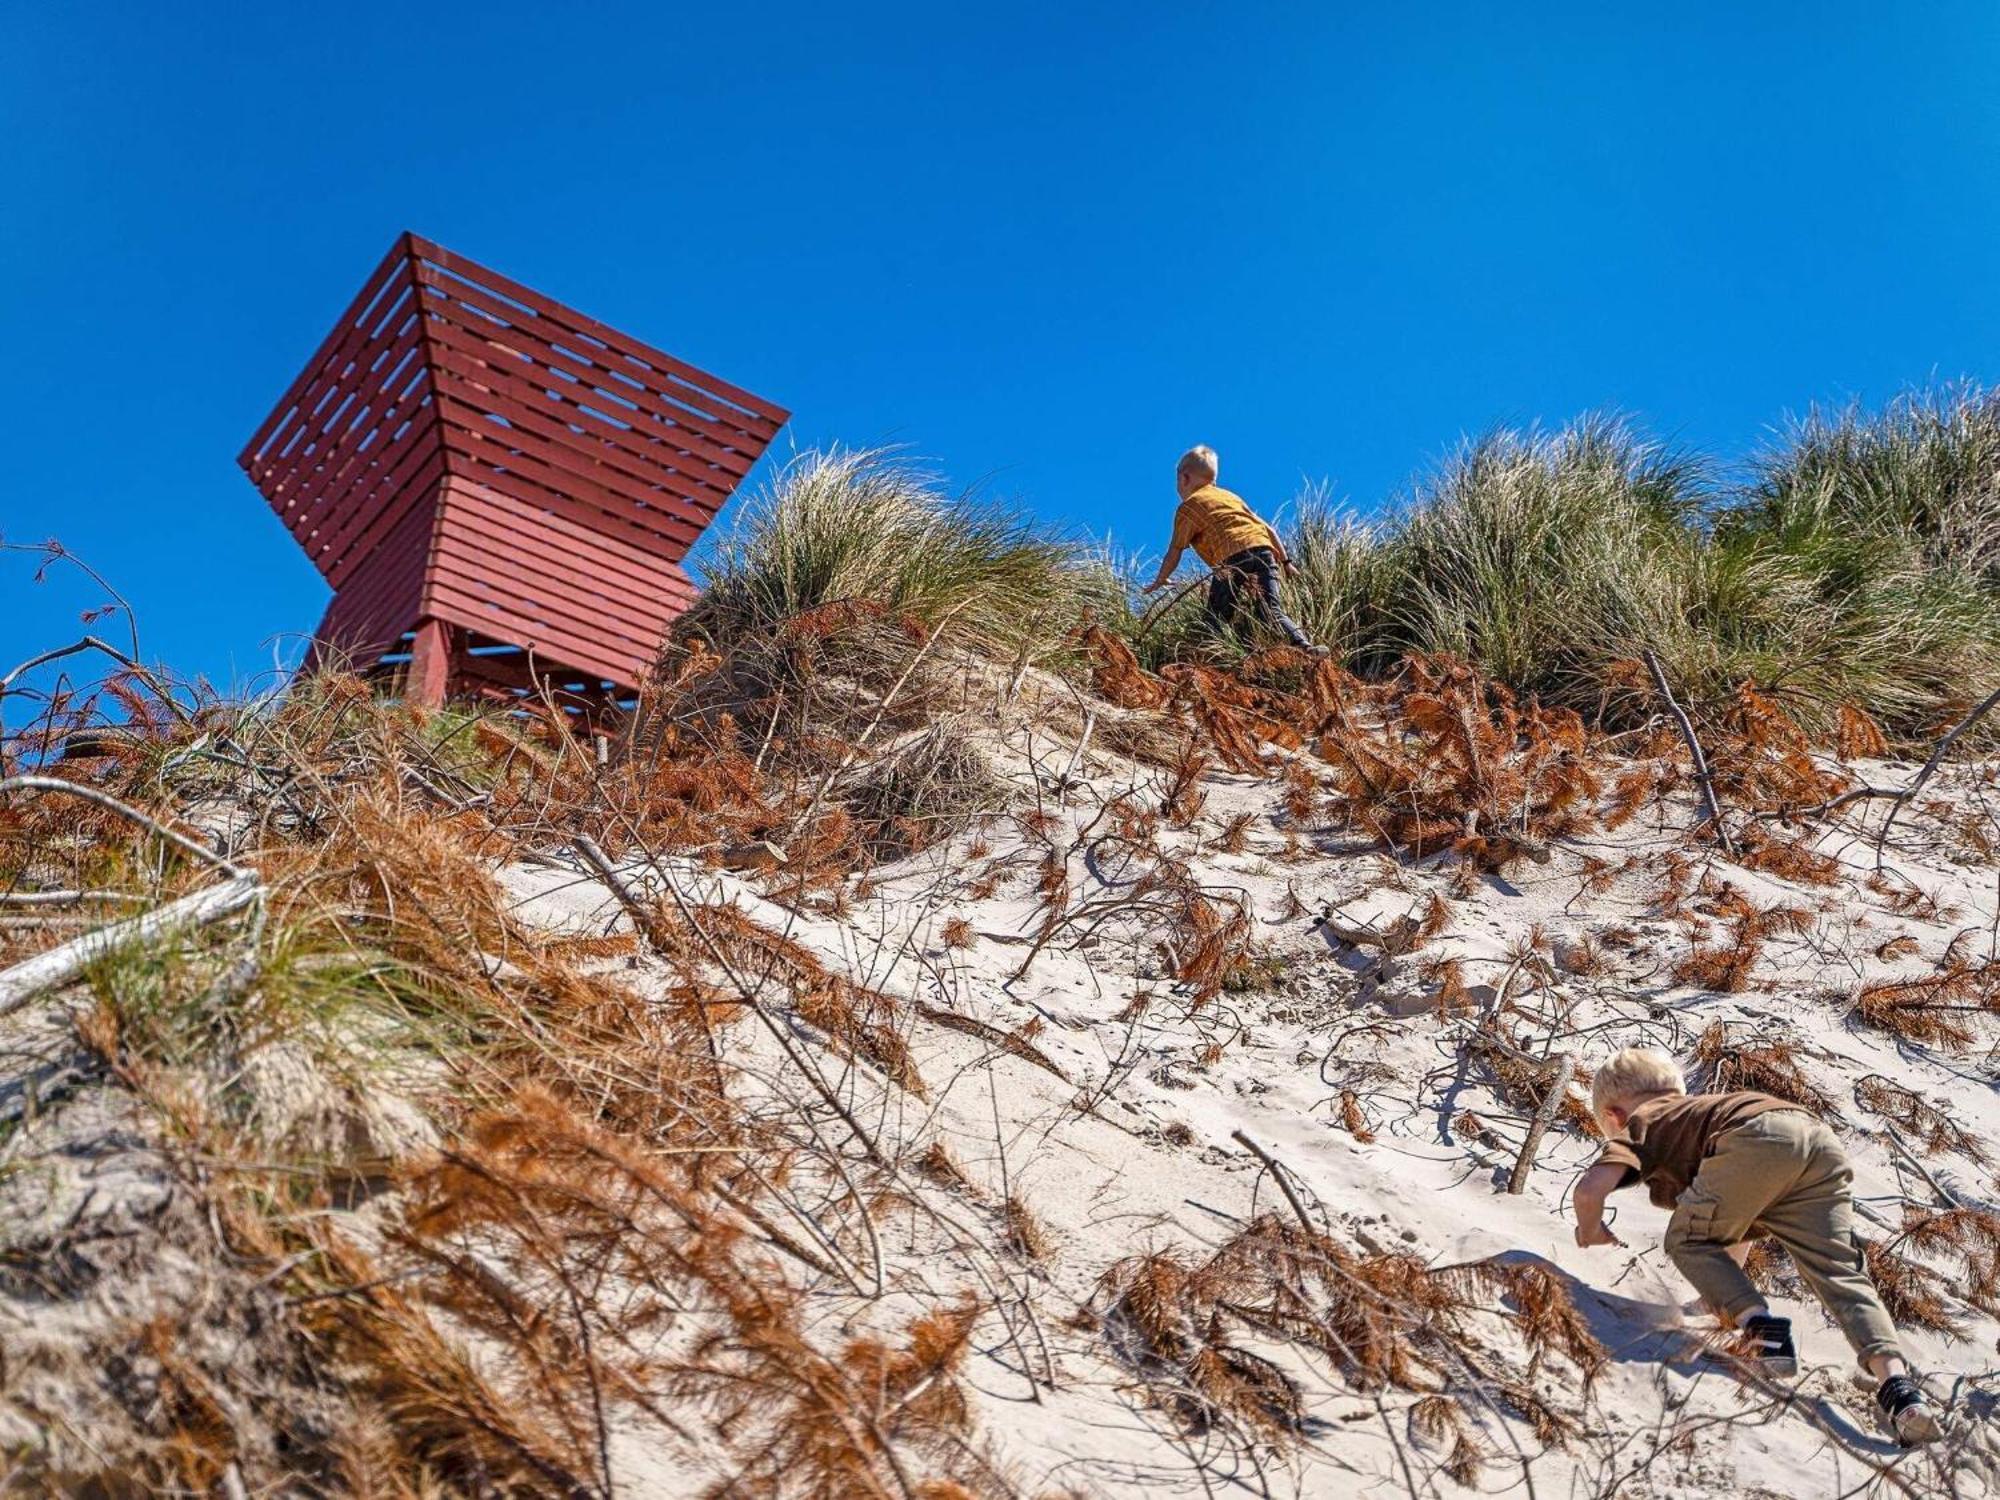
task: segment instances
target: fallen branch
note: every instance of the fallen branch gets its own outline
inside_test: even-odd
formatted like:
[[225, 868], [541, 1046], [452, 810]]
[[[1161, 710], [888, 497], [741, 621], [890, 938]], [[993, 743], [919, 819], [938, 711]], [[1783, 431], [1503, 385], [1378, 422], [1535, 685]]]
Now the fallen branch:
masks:
[[112, 923], [0, 971], [0, 1015], [8, 1014], [32, 1000], [72, 982], [95, 963], [129, 945], [154, 944], [176, 934], [211, 924], [252, 905], [262, 895], [262, 882], [255, 873], [241, 873], [223, 883], [166, 904], [139, 917]]
[[1353, 926], [1336, 920], [1330, 907], [1320, 917], [1316, 925], [1351, 947], [1373, 947], [1381, 949], [1385, 956], [1394, 956], [1407, 951], [1421, 926], [1417, 918], [1407, 915], [1397, 918], [1385, 931], [1379, 932], [1371, 928]]
[[1507, 1191], [1511, 1195], [1521, 1195], [1525, 1190], [1541, 1140], [1552, 1123], [1566, 1093], [1571, 1071], [1571, 1059], [1569, 1053], [1560, 1053], [1549, 1059], [1546, 1066], [1543, 1097], [1533, 1118], [1510, 1177]]
[[1895, 818], [1901, 810], [1926, 784], [1954, 743], [2000, 702], [2000, 688], [1996, 688], [1963, 720], [1940, 740], [1911, 784], [1893, 798], [1876, 841], [1877, 854], [1879, 858]]
[[982, 1040], [999, 1049], [1045, 1070], [1066, 1084], [1072, 1082], [1062, 1068], [1040, 1050], [1022, 1038], [979, 1020], [920, 1002], [915, 1005], [917, 1014], [933, 1024]]
[[1722, 820], [1722, 812], [1714, 789], [1712, 772], [1689, 716], [1674, 698], [1656, 654], [1649, 648], [1641, 653], [1655, 687], [1675, 721], [1690, 752], [1707, 819], [1725, 852], [1733, 854], [1733, 848]]
[[233, 876], [248, 873], [241, 867], [118, 798], [94, 787], [54, 777], [29, 774], [0, 779], [0, 794], [16, 791], [51, 792], [71, 795], [113, 812], [147, 828], [160, 837], [202, 860]]

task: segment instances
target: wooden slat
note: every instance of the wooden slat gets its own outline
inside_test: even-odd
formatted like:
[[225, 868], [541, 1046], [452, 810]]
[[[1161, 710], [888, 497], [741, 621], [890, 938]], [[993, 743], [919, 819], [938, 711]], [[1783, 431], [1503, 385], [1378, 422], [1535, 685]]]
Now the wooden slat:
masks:
[[[681, 492], [684, 486], [677, 480], [672, 489], [631, 474], [625, 466], [611, 463], [609, 450], [532, 414], [523, 414], [517, 403], [487, 401], [505, 421], [493, 421], [494, 411], [467, 404], [459, 395], [467, 388], [454, 376], [443, 374], [438, 387], [441, 410], [449, 426], [509, 452], [524, 451], [558, 473], [573, 475], [629, 502], [635, 522], [650, 525], [653, 516], [672, 519], [698, 536], [718, 507], [716, 497], [707, 496], [704, 504]], [[652, 529], [671, 530], [664, 522]], [[466, 451], [454, 442], [453, 452]]]
[[[754, 430], [732, 424], [675, 401], [626, 374], [598, 364], [551, 341], [546, 326], [513, 323], [504, 325], [467, 313], [429, 285], [420, 287], [420, 300], [436, 336], [443, 340], [447, 329], [458, 336], [455, 341], [476, 357], [484, 352], [513, 353], [516, 358], [573, 376], [591, 391], [617, 406], [620, 413], [635, 409], [660, 422], [670, 441], [686, 436], [711, 443], [719, 450], [743, 453], [746, 467], [768, 444], [769, 439]], [[564, 382], [549, 382], [555, 388], [562, 389]]]
[[399, 265], [408, 266], [414, 251], [414, 237], [405, 231], [396, 241], [344, 311], [298, 375], [239, 455], [238, 464], [247, 468], [248, 460], [261, 446], [309, 385], [317, 379], [326, 361], [343, 342], [354, 325], [381, 289], [381, 284]]
[[572, 566], [596, 569], [613, 585], [690, 601], [696, 592], [684, 571], [675, 564], [564, 517], [524, 506], [510, 498], [495, 499], [490, 489], [483, 496], [472, 492], [486, 489], [456, 478], [448, 481], [440, 524], [466, 527], [507, 539], [510, 545], [550, 549]]
[[246, 467], [280, 470], [301, 460], [320, 437], [331, 430], [347, 396], [381, 388], [385, 383], [384, 351], [415, 349], [422, 333], [422, 317], [407, 276], [398, 274], [389, 285], [396, 304], [382, 326], [353, 329], [342, 350], [292, 407], [290, 414]]
[[593, 630], [649, 646], [663, 621], [679, 613], [688, 601], [671, 580], [660, 578], [646, 585], [624, 580], [610, 587], [596, 570], [578, 566], [575, 556], [545, 545], [524, 545], [517, 537], [469, 525], [448, 503], [440, 513], [434, 544], [433, 566], [454, 573], [470, 585], [488, 579], [496, 596], [516, 595], [563, 608]]
[[635, 683], [651, 666], [651, 656], [613, 648], [578, 633], [572, 622], [551, 623], [526, 612], [514, 610], [466, 592], [449, 579], [432, 581], [427, 587], [426, 608], [452, 623], [497, 636], [575, 664], [593, 674], [621, 683]]
[[339, 588], [412, 504], [425, 500], [445, 471], [445, 459], [437, 430], [425, 425], [411, 430], [409, 446], [396, 458], [393, 470], [371, 473], [370, 482], [352, 503], [327, 514], [328, 525], [308, 539], [307, 552], [330, 584]]
[[767, 439], [790, 419], [785, 409], [552, 300], [484, 266], [449, 252], [436, 244], [412, 235], [409, 240], [417, 256], [465, 281], [494, 290], [571, 331], [600, 342], [613, 352], [685, 383], [713, 397], [717, 396], [743, 411], [749, 419], [767, 424]]
[[679, 611], [678, 602], [664, 592], [611, 592], [587, 573], [567, 570], [551, 553], [517, 547], [484, 538], [460, 526], [441, 526], [432, 561], [434, 571], [451, 574], [470, 587], [488, 583], [496, 599], [531, 599], [571, 617], [589, 620], [593, 631], [640, 646], [656, 644], [661, 626]]
[[607, 388], [595, 368], [569, 358], [537, 338], [517, 336], [511, 329], [503, 339], [491, 324], [483, 331], [433, 316], [425, 324], [434, 345], [491, 374], [493, 385], [531, 402], [546, 402], [552, 393], [561, 399], [557, 411], [581, 411], [595, 422], [625, 435], [622, 440], [635, 452], [732, 491], [754, 463], [765, 445], [734, 432], [713, 440], [681, 416], [664, 412], [662, 404], [638, 388]]
[[272, 502], [302, 539], [322, 530], [367, 500], [380, 476], [393, 472], [413, 447], [435, 433], [422, 409], [431, 394], [431, 376], [427, 369], [417, 377], [417, 384], [392, 406], [384, 409], [379, 432], [357, 444], [324, 472], [312, 474], [301, 481], [294, 491]]
[[685, 457], [678, 465], [663, 461], [661, 445], [628, 428], [621, 428], [577, 404], [523, 398], [516, 380], [504, 381], [515, 390], [496, 389], [481, 382], [502, 375], [490, 366], [476, 364], [441, 343], [434, 351], [433, 370], [441, 388], [468, 405], [505, 417], [510, 423], [524, 424], [576, 451], [586, 462], [607, 462], [655, 492], [667, 490], [712, 514], [731, 494], [739, 478]]
[[443, 431], [450, 449], [453, 472], [498, 488], [511, 488], [524, 483], [535, 487], [532, 499], [601, 529], [613, 532], [674, 561], [685, 555], [703, 529], [700, 519], [640, 506], [585, 477], [544, 461], [530, 447], [539, 447], [539, 442], [514, 433], [515, 442], [496, 442], [488, 435], [500, 431], [482, 422], [479, 430], [470, 429], [447, 413]]
[[413, 307], [408, 323], [386, 343], [365, 345], [337, 378], [315, 387], [298, 411], [312, 410], [293, 429], [300, 445], [288, 452], [290, 441], [252, 459], [248, 467], [254, 479], [269, 493], [290, 489], [292, 478], [304, 468], [321, 463], [344, 446], [361, 441], [376, 424], [376, 416], [362, 422], [363, 413], [381, 408], [386, 392], [402, 385], [409, 378], [405, 367], [418, 350], [422, 334], [422, 320]]
[[551, 518], [518, 516], [504, 512], [477, 512], [462, 504], [456, 495], [446, 495], [439, 521], [440, 535], [460, 535], [521, 551], [546, 552], [553, 563], [594, 576], [606, 589], [671, 600], [680, 608], [693, 601], [693, 589], [679, 570], [657, 558], [627, 555], [587, 534], [582, 539], [567, 530], [548, 524]]
[[[252, 472], [274, 507], [283, 517], [304, 517], [314, 510], [325, 496], [341, 494], [361, 463], [378, 457], [393, 440], [392, 435], [421, 403], [431, 378], [412, 348], [399, 357], [391, 379], [374, 389], [358, 393], [345, 430], [314, 453], [300, 455], [262, 472]], [[399, 398], [390, 394], [391, 390], [405, 392]]]

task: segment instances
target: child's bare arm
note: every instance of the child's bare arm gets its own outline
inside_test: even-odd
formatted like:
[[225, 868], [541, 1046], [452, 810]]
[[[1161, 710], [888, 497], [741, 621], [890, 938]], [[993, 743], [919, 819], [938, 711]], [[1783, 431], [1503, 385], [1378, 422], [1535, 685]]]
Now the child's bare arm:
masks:
[[1154, 580], [1142, 592], [1149, 594], [1165, 586], [1177, 569], [1183, 553], [1192, 540], [1192, 526], [1184, 505], [1176, 514], [1168, 549]]
[[1580, 1175], [1572, 1194], [1572, 1205], [1576, 1218], [1575, 1238], [1578, 1245], [1583, 1247], [1624, 1244], [1603, 1223], [1602, 1217], [1606, 1198], [1623, 1180], [1627, 1168], [1616, 1163], [1599, 1162]]

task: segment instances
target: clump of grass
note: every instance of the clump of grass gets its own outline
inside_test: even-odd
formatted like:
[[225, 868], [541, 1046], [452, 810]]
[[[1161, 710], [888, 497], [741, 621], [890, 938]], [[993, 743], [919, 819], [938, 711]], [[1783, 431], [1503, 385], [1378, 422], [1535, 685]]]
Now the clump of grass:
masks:
[[1056, 638], [1074, 622], [1073, 547], [1003, 505], [969, 496], [947, 496], [933, 475], [888, 450], [834, 448], [801, 452], [741, 509], [733, 526], [714, 541], [705, 560], [706, 589], [682, 628], [725, 642], [742, 641], [801, 615], [841, 604], [876, 606], [925, 630], [949, 623], [957, 631], [995, 643], [1014, 643], [1036, 633]]
[[1424, 484], [1388, 533], [1377, 568], [1376, 620], [1361, 654], [1362, 664], [1384, 671], [1409, 652], [1466, 658], [1517, 690], [1574, 705], [1598, 703], [1608, 665], [1672, 634], [1686, 555], [1697, 544], [1692, 525], [1703, 500], [1705, 477], [1697, 464], [1641, 440], [1623, 423], [1593, 416], [1555, 433], [1499, 431], [1464, 447]]
[[1343, 658], [1353, 658], [1371, 645], [1371, 634], [1389, 586], [1390, 559], [1378, 531], [1338, 504], [1325, 484], [1311, 484], [1297, 497], [1287, 530], [1286, 549], [1295, 571], [1284, 590], [1289, 610], [1314, 641], [1325, 645]]
[[1811, 705], [1816, 730], [1844, 703], [1864, 706], [1893, 733], [1924, 737], [1973, 684], [1989, 679], [2000, 658], [2000, 395], [1969, 384], [1907, 394], [1872, 415], [1852, 406], [1837, 412], [1813, 410], [1757, 461], [1751, 482], [1720, 517], [1716, 530], [1717, 565], [1756, 573], [1782, 593], [1790, 630], [1774, 632], [1772, 668], [1760, 679]]
[[1010, 791], [971, 736], [959, 724], [946, 720], [932, 724], [890, 755], [868, 765], [844, 792], [842, 800], [864, 830], [877, 857], [893, 858], [926, 849], [970, 826], [977, 818], [1004, 810]]

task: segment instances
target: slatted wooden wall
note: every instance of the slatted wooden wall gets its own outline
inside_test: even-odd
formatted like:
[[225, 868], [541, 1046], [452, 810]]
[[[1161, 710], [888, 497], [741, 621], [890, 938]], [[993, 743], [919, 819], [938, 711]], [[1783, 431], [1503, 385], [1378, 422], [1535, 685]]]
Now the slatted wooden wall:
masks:
[[[400, 237], [238, 459], [337, 593], [318, 632], [323, 647], [364, 663], [390, 651], [422, 618], [445, 621], [462, 643], [487, 639], [529, 649], [552, 671], [629, 687], [643, 680], [668, 622], [689, 603], [693, 590], [679, 563], [788, 418], [784, 410], [414, 235]], [[469, 686], [492, 685], [496, 670], [459, 662]]]

